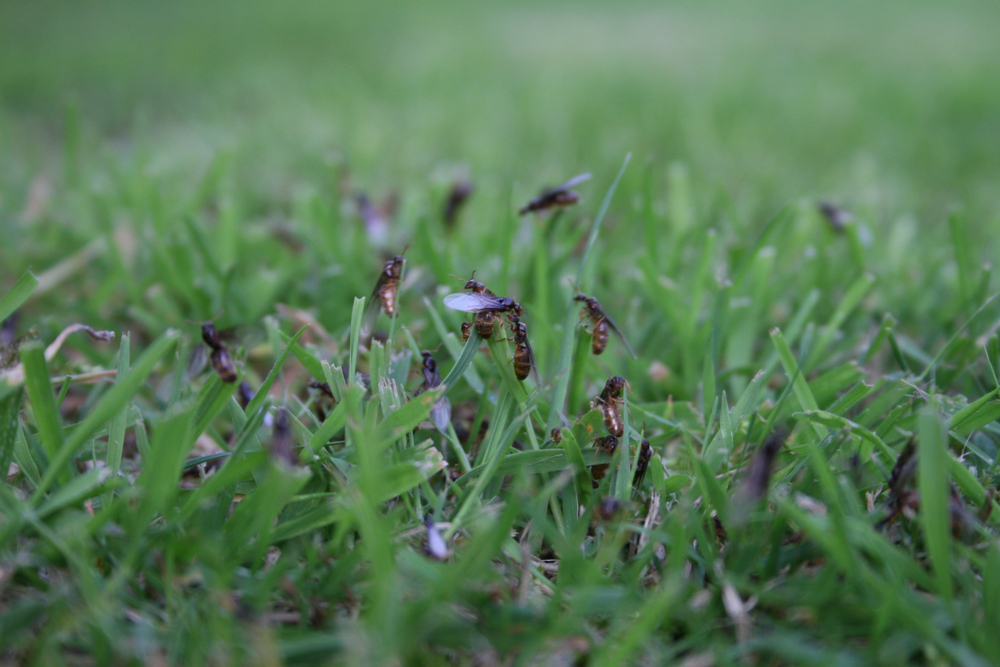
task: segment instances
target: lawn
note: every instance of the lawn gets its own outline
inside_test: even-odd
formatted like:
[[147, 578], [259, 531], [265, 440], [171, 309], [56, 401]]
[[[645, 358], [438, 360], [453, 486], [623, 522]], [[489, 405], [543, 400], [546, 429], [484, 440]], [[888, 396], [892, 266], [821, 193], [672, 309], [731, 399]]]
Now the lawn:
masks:
[[[0, 471], [0, 664], [363, 665], [988, 665], [1000, 663], [1000, 549], [997, 544], [1000, 423], [1000, 280], [994, 273], [1000, 212], [1000, 5], [989, 2], [609, 2], [425, 3], [21, 2], [0, 5]], [[543, 189], [584, 173], [565, 207], [518, 214]], [[465, 183], [472, 194], [446, 214], [455, 187]], [[445, 305], [493, 307], [487, 319]]]

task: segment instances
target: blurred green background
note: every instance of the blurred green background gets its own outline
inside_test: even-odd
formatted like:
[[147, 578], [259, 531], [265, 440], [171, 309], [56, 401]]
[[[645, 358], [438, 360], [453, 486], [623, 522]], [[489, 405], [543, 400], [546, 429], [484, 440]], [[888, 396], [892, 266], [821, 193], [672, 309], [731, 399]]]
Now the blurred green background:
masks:
[[72, 149], [144, 156], [143, 165], [164, 177], [190, 178], [225, 151], [263, 206], [285, 201], [305, 172], [343, 161], [374, 190], [465, 169], [498, 193], [514, 181], [518, 196], [583, 170], [611, 174], [627, 150], [641, 161], [685, 161], [698, 181], [722, 192], [746, 215], [768, 215], [792, 197], [832, 196], [847, 205], [873, 205], [885, 215], [914, 211], [930, 226], [958, 203], [986, 228], [996, 222], [1000, 169], [999, 5], [995, 2], [564, 2], [458, 3], [240, 2], [9, 2], [0, 3], [0, 138], [5, 220], [21, 207], [31, 179], [52, 166], [66, 146], [67, 117], [80, 120]]

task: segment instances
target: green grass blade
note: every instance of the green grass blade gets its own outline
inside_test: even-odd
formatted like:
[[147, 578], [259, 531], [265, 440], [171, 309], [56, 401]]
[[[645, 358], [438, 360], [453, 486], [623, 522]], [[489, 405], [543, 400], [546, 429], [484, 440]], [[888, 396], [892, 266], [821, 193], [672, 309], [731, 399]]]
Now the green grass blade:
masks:
[[124, 378], [119, 378], [114, 387], [105, 394], [82, 422], [75, 427], [51, 461], [49, 466], [32, 496], [32, 503], [37, 504], [54, 482], [59, 468], [66, 465], [79, 449], [96, 431], [104, 426], [114, 415], [138, 390], [156, 365], [172, 348], [179, 334], [173, 330], [168, 330], [147, 349]]
[[215, 419], [227, 405], [239, 387], [239, 381], [232, 383], [223, 382], [214, 372], [200, 392], [196, 405], [194, 417], [194, 423], [189, 437], [196, 439], [207, 430]]
[[15, 283], [0, 300], [0, 323], [6, 319], [13, 313], [27, 300], [38, 285], [38, 280], [30, 271], [26, 271]]
[[355, 297], [353, 305], [350, 330], [350, 341], [349, 368], [348, 383], [351, 384], [355, 382], [355, 378], [357, 366], [358, 349], [365, 310], [366, 297]]
[[144, 462], [142, 471], [134, 484], [142, 497], [132, 517], [132, 530], [133, 540], [138, 539], [145, 531], [150, 521], [157, 515], [168, 517], [168, 510], [178, 489], [178, 482], [182, 472], [184, 458], [187, 453], [188, 437], [193, 419], [193, 408], [188, 409], [169, 416], [157, 423], [151, 445], [151, 459]]
[[[63, 433], [47, 366], [44, 356], [44, 349], [39, 343], [23, 345], [20, 352], [25, 372], [25, 382], [29, 399], [35, 415], [35, 421], [42, 446], [51, 463], [55, 458], [63, 445]], [[67, 481], [71, 472], [67, 469], [57, 469], [56, 473], [61, 481]]]
[[[771, 331], [771, 338], [786, 373], [792, 384], [793, 391], [801, 406], [807, 411], [818, 411], [819, 407], [791, 351], [780, 330], [776, 328]], [[825, 437], [826, 433], [824, 429], [817, 424], [813, 423], [817, 435], [821, 438]]]
[[310, 448], [314, 451], [318, 451], [320, 448], [325, 446], [334, 435], [342, 430], [346, 425], [346, 409], [343, 403], [339, 403], [311, 437], [309, 443]]
[[24, 391], [23, 387], [19, 387], [0, 399], [0, 474], [5, 476], [13, 459], [19, 431], [19, 424], [18, 417], [20, 412]]
[[259, 409], [267, 399], [270, 388], [274, 382], [281, 368], [291, 352], [298, 339], [305, 331], [309, 327], [308, 323], [298, 330], [293, 336], [291, 340], [285, 347], [280, 354], [278, 358], [247, 407], [245, 413], [250, 416]]
[[927, 406], [918, 415], [918, 456], [921, 524], [939, 593], [950, 603], [954, 595], [951, 572], [951, 556], [950, 513], [948, 478], [948, 452], [946, 448], [943, 428], [933, 408]]
[[[123, 450], [125, 431], [129, 404], [127, 401], [115, 414], [110, 423], [106, 466], [110, 470], [112, 478], [117, 478], [120, 469]], [[119, 358], [116, 378], [124, 378], [127, 374], [130, 362], [130, 336], [129, 332], [122, 332], [120, 339]]]
[[442, 386], [446, 387], [445, 391], [446, 395], [464, 374], [469, 367], [475, 355], [479, 350], [482, 340], [477, 331], [473, 328], [468, 340], [465, 344], [459, 357], [450, 371], [442, 381]]

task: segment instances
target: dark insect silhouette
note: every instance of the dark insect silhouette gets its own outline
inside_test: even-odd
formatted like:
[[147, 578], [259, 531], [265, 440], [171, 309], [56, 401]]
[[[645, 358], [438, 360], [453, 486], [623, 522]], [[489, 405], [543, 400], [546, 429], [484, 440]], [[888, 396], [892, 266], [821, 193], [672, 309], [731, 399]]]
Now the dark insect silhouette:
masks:
[[590, 179], [591, 173], [584, 173], [572, 178], [558, 187], [545, 189], [535, 198], [519, 210], [519, 214], [523, 216], [531, 212], [541, 212], [552, 209], [567, 207], [578, 203], [580, 199], [579, 194], [569, 189]]
[[398, 196], [394, 193], [389, 193], [381, 203], [375, 204], [364, 192], [358, 192], [354, 195], [358, 212], [362, 220], [369, 241], [376, 247], [384, 247], [389, 237], [390, 227], [398, 206]]
[[273, 421], [273, 429], [270, 444], [270, 453], [274, 460], [289, 466], [298, 466], [298, 459], [294, 451], [294, 441], [287, 409], [280, 407]]
[[[442, 380], [435, 360], [430, 352], [425, 350], [421, 352], [422, 358], [422, 370], [425, 381], [417, 393], [436, 388], [441, 385]], [[445, 395], [434, 405], [430, 412], [430, 419], [440, 431], [446, 432], [451, 419], [451, 405], [449, 400]]]
[[817, 208], [830, 225], [835, 232], [843, 232], [845, 228], [853, 219], [853, 215], [849, 212], [841, 207], [829, 201], [821, 201], [817, 206]]
[[442, 214], [442, 218], [446, 228], [454, 227], [461, 209], [474, 192], [474, 187], [472, 183], [463, 179], [453, 183], [445, 202]]
[[635, 471], [633, 479], [633, 487], [637, 489], [641, 487], [649, 465], [652, 458], [652, 447], [647, 439], [643, 439], [640, 447], [639, 454], [637, 458]]
[[604, 521], [610, 521], [616, 518], [622, 511], [625, 507], [624, 503], [616, 498], [610, 496], [602, 499], [597, 505], [594, 512], [595, 518]]
[[633, 359], [638, 358], [620, 330], [602, 309], [597, 299], [580, 293], [574, 297], [574, 301], [583, 302], [584, 306], [581, 317], [586, 316], [591, 320], [592, 346], [592, 354], [599, 355], [605, 350], [608, 340], [608, 330], [613, 331], [622, 342]]
[[770, 435], [751, 460], [736, 492], [737, 504], [746, 507], [751, 507], [755, 503], [766, 496], [774, 461], [783, 444], [786, 434], [779, 429]]
[[215, 371], [224, 382], [233, 383], [237, 381], [237, 373], [231, 357], [212, 322], [205, 322], [202, 326], [202, 337], [204, 342], [211, 350], [210, 360]]
[[462, 323], [461, 330], [461, 334], [460, 339], [463, 344], [467, 342], [471, 334], [472, 326], [471, 322], [466, 321]]

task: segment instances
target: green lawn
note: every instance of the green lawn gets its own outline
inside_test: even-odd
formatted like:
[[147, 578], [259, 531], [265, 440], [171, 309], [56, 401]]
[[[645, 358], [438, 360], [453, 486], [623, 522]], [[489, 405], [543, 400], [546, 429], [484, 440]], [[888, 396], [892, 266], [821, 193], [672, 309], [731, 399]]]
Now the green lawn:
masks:
[[[1000, 6], [993, 2], [507, 3], [501, 6], [437, 2], [383, 7], [354, 2], [14, 2], [0, 3], [0, 317], [0, 386], [0, 538], [0, 664], [769, 665], [987, 665], [1000, 663], [1000, 508], [995, 508], [1000, 407], [1000, 281], [995, 274], [1000, 220]], [[442, 304], [472, 273], [491, 290], [519, 301], [541, 380], [517, 381], [507, 326], [489, 340], [459, 338], [463, 314]], [[361, 322], [384, 263], [407, 248], [395, 316], [380, 315], [369, 343]], [[538, 191], [586, 171], [578, 204], [552, 216], [516, 214]], [[577, 291], [596, 297], [638, 354], [634, 360], [615, 334], [595, 357]], [[253, 400], [212, 371], [199, 325], [213, 320]], [[611, 376], [625, 377], [620, 443], [610, 456], [596, 438], [608, 435], [599, 394]], [[452, 225], [441, 214], [452, 183], [468, 179], [475, 191]], [[74, 322], [116, 332], [112, 342], [73, 332], [51, 356], [44, 349]], [[421, 350], [435, 356], [444, 388], [422, 391]], [[356, 201], [362, 191], [376, 203], [398, 199], [383, 228]], [[827, 200], [851, 215], [834, 225], [817, 208]], [[433, 425], [444, 393], [451, 404], [451, 424]], [[439, 533], [449, 553], [433, 557]]]

